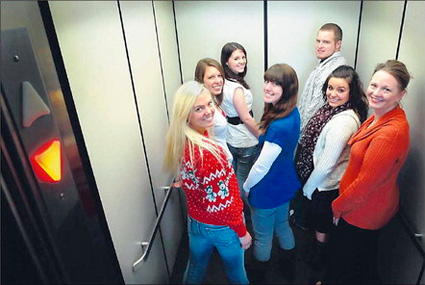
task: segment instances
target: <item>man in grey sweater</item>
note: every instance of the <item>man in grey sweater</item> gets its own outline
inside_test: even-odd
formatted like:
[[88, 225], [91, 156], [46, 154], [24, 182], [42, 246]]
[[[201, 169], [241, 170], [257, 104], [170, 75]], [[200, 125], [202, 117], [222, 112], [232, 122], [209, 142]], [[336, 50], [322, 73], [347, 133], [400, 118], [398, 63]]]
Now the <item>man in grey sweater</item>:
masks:
[[323, 99], [322, 87], [327, 77], [338, 67], [347, 63], [346, 59], [341, 55], [342, 37], [342, 30], [337, 24], [331, 23], [325, 23], [319, 30], [316, 37], [315, 50], [316, 48], [316, 56], [319, 61], [317, 65], [310, 74], [307, 80], [298, 102], [298, 107], [301, 117], [301, 132], [303, 132], [304, 128], [313, 114], [325, 103]]
[[[325, 102], [323, 98], [322, 88], [328, 76], [338, 67], [347, 63], [346, 59], [342, 55], [340, 50], [342, 45], [342, 30], [336, 23], [325, 23], [318, 31], [315, 44], [316, 56], [319, 61], [317, 65], [310, 74], [307, 80], [302, 93], [298, 101], [298, 107], [301, 118], [301, 139], [305, 127], [312, 116]], [[304, 196], [301, 188], [291, 202], [290, 209], [290, 219], [292, 223], [304, 230], [308, 228], [306, 217], [306, 213], [309, 202]]]

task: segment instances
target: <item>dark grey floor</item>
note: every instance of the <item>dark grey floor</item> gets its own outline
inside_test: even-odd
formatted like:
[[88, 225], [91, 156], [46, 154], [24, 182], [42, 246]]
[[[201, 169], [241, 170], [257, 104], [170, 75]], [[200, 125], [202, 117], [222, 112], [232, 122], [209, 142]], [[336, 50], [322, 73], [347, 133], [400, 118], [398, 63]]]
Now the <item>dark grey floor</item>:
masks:
[[[313, 270], [305, 263], [313, 245], [314, 239], [314, 233], [311, 231], [305, 231], [291, 224], [296, 241], [297, 252], [296, 261], [296, 281], [293, 283], [289, 283], [280, 272], [277, 263], [277, 242], [275, 239], [272, 252], [271, 263], [266, 275], [265, 284], [308, 284], [310, 279], [320, 273]], [[229, 284], [218, 253], [215, 250], [211, 259], [204, 282], [204, 284]], [[188, 238], [186, 233], [182, 239], [174, 269], [172, 273], [171, 284], [177, 284], [181, 283], [188, 258]], [[252, 245], [245, 253], [245, 263], [246, 265], [252, 261]], [[253, 236], [252, 225], [248, 214], [247, 216], [247, 229]]]

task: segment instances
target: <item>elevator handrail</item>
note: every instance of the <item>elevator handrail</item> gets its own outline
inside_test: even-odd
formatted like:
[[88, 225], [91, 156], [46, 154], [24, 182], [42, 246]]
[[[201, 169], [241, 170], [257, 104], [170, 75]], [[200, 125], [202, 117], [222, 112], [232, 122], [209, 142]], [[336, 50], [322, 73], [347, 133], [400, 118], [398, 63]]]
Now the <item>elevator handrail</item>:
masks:
[[422, 259], [422, 264], [420, 270], [419, 275], [415, 284], [420, 284], [423, 275], [425, 271], [425, 249], [421, 240], [423, 238], [423, 234], [417, 232], [413, 230], [413, 228], [409, 220], [405, 215], [403, 211], [399, 211], [397, 215], [403, 227], [407, 233], [416, 248], [419, 252], [423, 260]]
[[148, 258], [150, 252], [153, 244], [153, 242], [159, 227], [161, 221], [172, 190], [174, 188], [171, 184], [171, 186], [161, 187], [158, 189], [164, 189], [166, 192], [165, 198], [161, 208], [158, 216], [156, 220], [155, 225], [150, 235], [149, 240], [148, 242], [141, 242], [142, 252], [142, 256], [135, 262], [134, 263], [132, 267], [134, 272], [135, 271], [137, 266]]

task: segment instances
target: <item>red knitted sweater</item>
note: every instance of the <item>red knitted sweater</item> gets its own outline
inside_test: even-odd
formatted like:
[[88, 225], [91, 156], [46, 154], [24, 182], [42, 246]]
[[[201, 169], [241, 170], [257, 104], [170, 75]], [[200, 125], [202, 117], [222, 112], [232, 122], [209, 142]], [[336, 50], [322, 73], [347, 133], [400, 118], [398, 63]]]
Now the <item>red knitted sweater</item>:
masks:
[[400, 170], [407, 157], [409, 146], [409, 127], [405, 113], [401, 108], [396, 108], [387, 113], [368, 129], [375, 116], [369, 117], [361, 126], [348, 143], [351, 147], [351, 153], [348, 165], [340, 184], [339, 197], [333, 201], [332, 206], [335, 218], [341, 217], [350, 224], [363, 229], [375, 230], [381, 228], [395, 215], [399, 207], [399, 189], [397, 183], [397, 178]]
[[187, 198], [188, 212], [189, 216], [202, 223], [216, 225], [223, 225], [228, 226], [234, 230], [240, 238], [246, 235], [246, 227], [244, 223], [242, 214], [243, 204], [235, 173], [232, 166], [228, 161], [225, 152], [220, 148], [220, 161], [210, 152], [204, 149], [202, 151], [202, 160], [200, 147], [195, 147], [193, 164], [191, 163], [189, 153], [189, 143], [186, 143], [185, 149], [185, 153], [180, 174], [181, 175], [182, 187], [185, 192]]

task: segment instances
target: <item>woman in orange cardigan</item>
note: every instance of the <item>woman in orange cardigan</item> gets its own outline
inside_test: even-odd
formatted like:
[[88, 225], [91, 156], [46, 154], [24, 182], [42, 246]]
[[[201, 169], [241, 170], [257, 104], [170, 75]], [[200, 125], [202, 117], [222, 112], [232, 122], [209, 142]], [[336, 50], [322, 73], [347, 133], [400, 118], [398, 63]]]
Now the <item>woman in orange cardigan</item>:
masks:
[[335, 232], [331, 238], [332, 253], [333, 257], [330, 262], [328, 281], [340, 283], [370, 284], [378, 282], [377, 269], [377, 245], [380, 229], [384, 227], [397, 212], [399, 205], [399, 189], [397, 185], [397, 178], [400, 170], [407, 157], [409, 146], [409, 125], [404, 111], [400, 106], [400, 101], [405, 95], [407, 86], [411, 77], [406, 67], [402, 62], [395, 60], [389, 60], [385, 63], [378, 64], [374, 71], [372, 78], [366, 92], [370, 106], [375, 112], [360, 127], [347, 144], [352, 145], [349, 163], [340, 183], [339, 197], [333, 201], [332, 208], [334, 216]]

